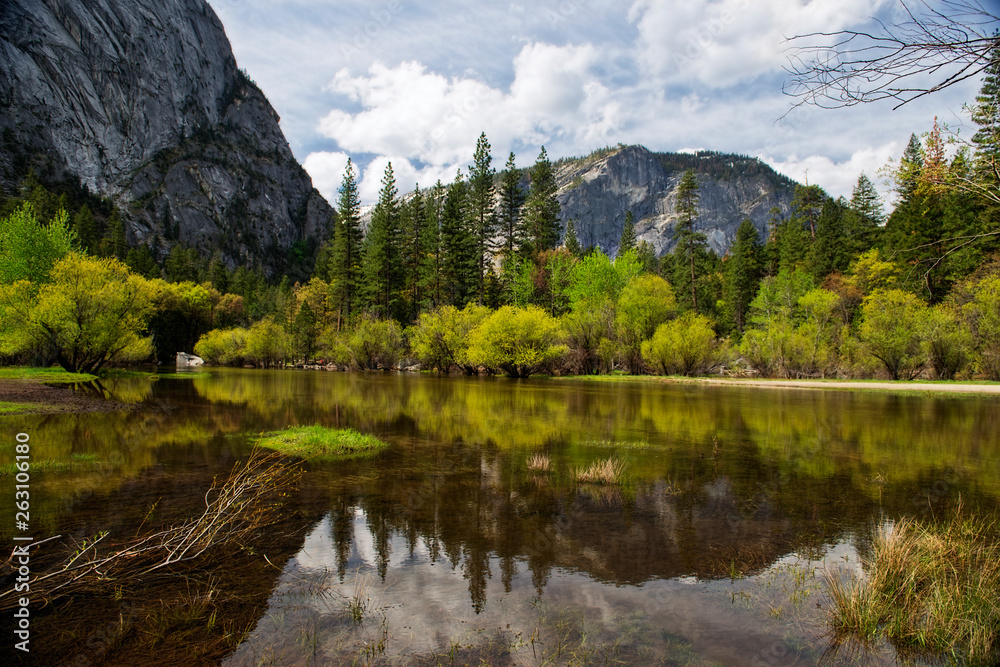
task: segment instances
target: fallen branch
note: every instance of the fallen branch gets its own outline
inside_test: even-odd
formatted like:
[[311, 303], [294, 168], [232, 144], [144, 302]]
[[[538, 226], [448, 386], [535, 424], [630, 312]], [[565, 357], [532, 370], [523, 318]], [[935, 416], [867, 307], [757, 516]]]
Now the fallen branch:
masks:
[[[108, 589], [111, 581], [116, 585], [171, 573], [176, 566], [205, 560], [209, 552], [224, 554], [241, 547], [266, 527], [275, 523], [278, 517], [276, 512], [282, 492], [293, 488], [302, 470], [280, 455], [255, 450], [245, 462], [238, 462], [224, 483], [214, 482], [205, 494], [205, 509], [201, 515], [186, 522], [148, 535], [110, 544], [110, 551], [98, 552], [108, 536], [107, 532], [74, 547], [63, 563], [40, 574], [30, 581], [31, 595], [51, 603], [57, 598], [97, 589]], [[21, 595], [12, 588], [0, 592], [0, 611], [15, 608]], [[5, 575], [17, 569], [13, 561], [9, 558], [2, 568]]]

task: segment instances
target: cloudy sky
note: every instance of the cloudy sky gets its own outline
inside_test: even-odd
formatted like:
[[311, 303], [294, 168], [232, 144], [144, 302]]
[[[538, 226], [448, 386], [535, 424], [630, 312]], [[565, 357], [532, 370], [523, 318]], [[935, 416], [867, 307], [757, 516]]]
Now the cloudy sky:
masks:
[[900, 0], [538, 0], [519, 2], [378, 0], [370, 3], [342, 0], [209, 0], [223, 22], [239, 63], [271, 99], [293, 151], [324, 196], [334, 202], [348, 156], [362, 169], [362, 200], [375, 201], [386, 162], [391, 160], [401, 191], [449, 180], [470, 162], [478, 135], [486, 131], [498, 170], [514, 150], [518, 166], [530, 166], [543, 144], [552, 158], [583, 155], [607, 145], [638, 143], [658, 152], [705, 149], [757, 156], [794, 179], [820, 185], [833, 195], [848, 196], [861, 171], [880, 184], [878, 169], [901, 154], [911, 134], [928, 131], [935, 116], [955, 127], [965, 117], [961, 106], [976, 96], [979, 80], [954, 87], [893, 111], [889, 102], [837, 110], [799, 109], [786, 116], [793, 101], [782, 93], [790, 35], [871, 27], [873, 17], [891, 24], [904, 20]]

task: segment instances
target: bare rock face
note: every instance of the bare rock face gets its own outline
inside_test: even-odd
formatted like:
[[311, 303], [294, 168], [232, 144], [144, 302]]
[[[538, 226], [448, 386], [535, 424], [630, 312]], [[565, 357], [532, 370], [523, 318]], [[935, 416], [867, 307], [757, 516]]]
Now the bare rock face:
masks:
[[126, 213], [130, 244], [147, 243], [160, 253], [170, 245], [162, 240], [168, 235], [207, 254], [219, 250], [229, 264], [256, 264], [270, 271], [281, 270], [289, 247], [325, 237], [333, 212], [293, 156], [278, 123], [278, 116], [259, 89], [238, 69], [221, 23], [206, 0], [3, 0], [0, 16], [0, 170], [8, 186], [13, 162], [27, 155], [33, 165], [52, 176], [73, 175], [93, 191], [111, 197]]
[[731, 247], [740, 224], [747, 218], [752, 220], [763, 240], [767, 238], [769, 211], [776, 206], [787, 217], [794, 192], [794, 182], [778, 174], [756, 159], [715, 153], [683, 154], [654, 153], [640, 146], [623, 146], [582, 158], [559, 162], [556, 172], [563, 223], [573, 218], [578, 239], [583, 247], [594, 245], [610, 256], [616, 255], [627, 211], [632, 211], [638, 241], [650, 242], [659, 256], [674, 248], [676, 190], [686, 168], [695, 169], [700, 198], [695, 228], [707, 236], [710, 248], [721, 256]]

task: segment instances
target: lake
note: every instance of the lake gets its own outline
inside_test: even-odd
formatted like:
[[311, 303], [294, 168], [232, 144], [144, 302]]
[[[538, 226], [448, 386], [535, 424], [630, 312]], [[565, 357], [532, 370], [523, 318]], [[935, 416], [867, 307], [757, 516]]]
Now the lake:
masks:
[[[0, 417], [5, 434], [30, 433], [32, 462], [32, 524], [38, 539], [58, 534], [81, 542], [103, 531], [126, 538], [146, 526], [169, 525], [201, 511], [206, 489], [252, 451], [255, 434], [303, 423], [352, 428], [382, 437], [391, 447], [373, 459], [327, 464], [308, 463], [281, 521], [228, 567], [194, 573], [166, 591], [133, 587], [34, 611], [33, 646], [53, 664], [211, 664], [236, 666], [267, 664], [566, 664], [773, 665], [895, 663], [891, 645], [833, 650], [825, 621], [825, 578], [857, 570], [876, 526], [903, 516], [945, 516], [954, 511], [993, 513], [1000, 507], [1000, 405], [997, 398], [562, 379], [531, 380], [210, 368], [183, 378], [121, 378], [105, 381], [98, 390], [138, 407], [126, 412]], [[573, 472], [613, 455], [625, 464], [622, 483], [606, 485], [575, 482]], [[147, 596], [192, 611], [184, 618], [148, 613]], [[4, 502], [0, 532], [11, 541], [14, 507]], [[39, 563], [57, 547], [39, 546]], [[161, 636], [145, 627], [154, 616]]]

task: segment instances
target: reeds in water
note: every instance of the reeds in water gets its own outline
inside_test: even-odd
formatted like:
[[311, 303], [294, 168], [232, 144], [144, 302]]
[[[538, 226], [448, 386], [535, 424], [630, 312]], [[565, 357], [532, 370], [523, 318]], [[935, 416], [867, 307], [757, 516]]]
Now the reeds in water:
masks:
[[606, 459], [601, 459], [592, 463], [587, 467], [581, 467], [573, 470], [573, 477], [576, 482], [595, 484], [615, 485], [622, 483], [624, 476], [625, 462], [615, 457], [610, 457]]
[[876, 641], [882, 633], [901, 650], [937, 653], [964, 665], [1000, 665], [1000, 540], [997, 523], [956, 516], [943, 524], [924, 523], [909, 519], [881, 526], [877, 531], [871, 553], [862, 560], [867, 577], [830, 578], [827, 586], [833, 602], [829, 620], [837, 639], [855, 638], [865, 644]]

